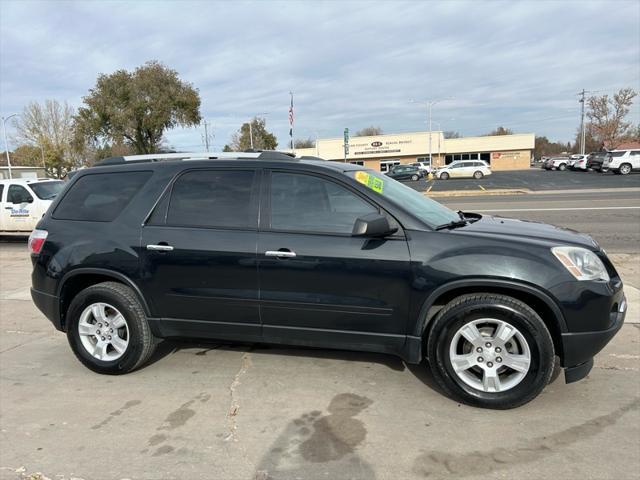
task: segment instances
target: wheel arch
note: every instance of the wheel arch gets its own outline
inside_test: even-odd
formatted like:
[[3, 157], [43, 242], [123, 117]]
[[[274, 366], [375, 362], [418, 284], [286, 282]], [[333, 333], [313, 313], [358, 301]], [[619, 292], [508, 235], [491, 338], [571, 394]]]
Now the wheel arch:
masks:
[[76, 295], [81, 291], [91, 286], [108, 281], [114, 281], [125, 285], [131, 288], [140, 302], [147, 316], [150, 316], [150, 309], [142, 293], [136, 284], [128, 277], [122, 273], [113, 270], [98, 268], [78, 268], [66, 273], [60, 282], [57, 293], [60, 303], [60, 322], [63, 329], [65, 328], [66, 313], [71, 302]]
[[535, 310], [545, 323], [552, 337], [556, 351], [561, 357], [563, 356], [561, 334], [567, 331], [567, 326], [560, 308], [550, 295], [535, 287], [522, 283], [509, 280], [487, 279], [478, 278], [453, 281], [441, 286], [432, 292], [422, 304], [417, 322], [412, 334], [426, 342], [429, 326], [441, 308], [455, 298], [465, 294], [474, 293], [490, 293], [506, 295], [522, 301]]

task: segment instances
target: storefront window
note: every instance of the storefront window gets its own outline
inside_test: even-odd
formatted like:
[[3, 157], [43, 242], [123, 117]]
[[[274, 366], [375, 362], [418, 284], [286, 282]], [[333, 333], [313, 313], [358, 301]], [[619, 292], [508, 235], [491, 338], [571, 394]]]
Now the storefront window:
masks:
[[400, 164], [400, 160], [390, 160], [386, 161], [380, 161], [380, 172], [385, 173], [395, 166]]

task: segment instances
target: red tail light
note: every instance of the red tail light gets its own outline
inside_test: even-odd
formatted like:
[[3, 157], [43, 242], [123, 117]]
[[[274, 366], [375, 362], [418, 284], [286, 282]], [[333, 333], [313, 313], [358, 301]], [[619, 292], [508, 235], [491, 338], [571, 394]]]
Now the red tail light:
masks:
[[44, 230], [38, 230], [36, 229], [32, 231], [30, 237], [29, 235], [28, 246], [29, 252], [34, 255], [38, 255], [40, 253], [48, 235], [48, 232]]

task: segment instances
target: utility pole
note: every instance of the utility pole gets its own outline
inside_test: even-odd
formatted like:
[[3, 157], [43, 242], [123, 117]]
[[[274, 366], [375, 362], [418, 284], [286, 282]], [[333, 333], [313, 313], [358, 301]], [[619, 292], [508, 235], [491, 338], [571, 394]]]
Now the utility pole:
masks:
[[586, 92], [584, 88], [578, 95], [582, 96], [579, 101], [581, 104], [581, 115], [580, 138], [580, 153], [584, 155], [585, 153], [585, 136], [586, 138], [585, 129], [585, 124], [584, 120], [585, 110], [585, 94]]
[[208, 128], [208, 124], [206, 120], [204, 120], [203, 123], [205, 132], [204, 135], [205, 151], [208, 152], [209, 152], [209, 139]]
[[6, 153], [8, 169], [9, 179], [12, 179], [12, 174], [10, 158], [8, 146], [8, 144], [6, 132], [6, 121], [11, 118], [15, 116], [17, 116], [17, 114], [13, 114], [7, 117], [0, 117], [2, 121], [3, 125], [3, 130], [4, 138]]

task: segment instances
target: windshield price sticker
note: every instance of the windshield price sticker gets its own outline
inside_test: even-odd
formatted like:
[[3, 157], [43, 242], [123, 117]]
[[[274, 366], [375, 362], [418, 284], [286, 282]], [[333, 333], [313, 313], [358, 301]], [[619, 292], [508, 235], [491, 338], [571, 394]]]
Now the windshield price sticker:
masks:
[[355, 175], [355, 179], [359, 182], [378, 193], [382, 194], [383, 190], [384, 181], [381, 179], [373, 176], [366, 172], [362, 171], [358, 171]]

